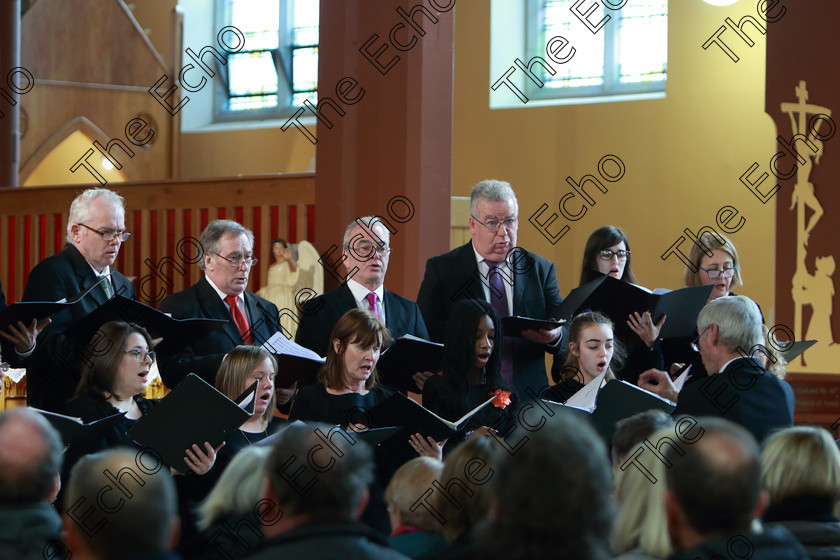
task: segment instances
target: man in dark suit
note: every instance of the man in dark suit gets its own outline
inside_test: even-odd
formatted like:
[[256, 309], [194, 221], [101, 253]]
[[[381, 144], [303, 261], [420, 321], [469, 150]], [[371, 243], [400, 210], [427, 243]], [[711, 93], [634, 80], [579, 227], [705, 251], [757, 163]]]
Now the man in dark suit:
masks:
[[67, 227], [67, 245], [62, 251], [42, 261], [31, 270], [21, 301], [56, 301], [78, 295], [89, 289], [96, 283], [101, 283], [75, 305], [53, 316], [52, 323], [41, 332], [27, 368], [27, 405], [62, 413], [64, 404], [73, 394], [80, 378], [81, 365], [86, 343], [68, 335], [68, 329], [77, 321], [105, 303], [115, 293], [131, 299], [135, 299], [135, 289], [127, 278], [111, 268], [122, 244], [130, 235], [125, 229], [124, 198], [107, 189], [89, 189], [78, 196], [71, 205]]
[[678, 403], [673, 415], [710, 416], [723, 417], [744, 427], [760, 442], [773, 430], [793, 425], [794, 395], [790, 385], [767, 371], [759, 359], [752, 357], [753, 352], [764, 344], [761, 315], [757, 304], [745, 296], [720, 297], [707, 304], [700, 313], [697, 321], [699, 337], [697, 343], [704, 367], [709, 374], [704, 380], [688, 384], [678, 393], [666, 372], [654, 369], [643, 372], [639, 379], [639, 386]]
[[[19, 321], [15, 324], [10, 325], [6, 331], [0, 331], [0, 363], [5, 362], [12, 367], [26, 367], [35, 348], [38, 334], [51, 320], [45, 319], [39, 323], [34, 318], [28, 326]], [[0, 283], [0, 310], [6, 308], [5, 297]]]
[[279, 330], [279, 312], [274, 304], [246, 290], [250, 269], [257, 261], [253, 256], [253, 233], [238, 223], [228, 220], [216, 220], [207, 225], [199, 240], [204, 253], [199, 264], [205, 275], [193, 286], [165, 298], [158, 309], [178, 319], [195, 318], [207, 318], [228, 320], [224, 326], [205, 335], [186, 347], [169, 345], [165, 339], [158, 348], [161, 377], [166, 386], [172, 388], [190, 373], [195, 373], [212, 384], [225, 353], [240, 345], [261, 345]]
[[[462, 299], [482, 299], [491, 303], [501, 316], [520, 316], [541, 319], [557, 317], [562, 299], [558, 287], [554, 264], [532, 252], [516, 247], [518, 224], [518, 203], [510, 184], [501, 181], [487, 180], [479, 183], [472, 189], [470, 225], [472, 241], [445, 254], [428, 259], [417, 301], [433, 341], [442, 342], [449, 313], [455, 303]], [[502, 372], [521, 392], [530, 387], [537, 393], [546, 385], [545, 352], [554, 353], [559, 345], [562, 330], [558, 328], [523, 331], [524, 338], [505, 337], [502, 349]]]
[[409, 334], [428, 340], [427, 330], [417, 304], [384, 288], [384, 280], [390, 256], [389, 232], [380, 221], [372, 217], [363, 217], [353, 222], [346, 228], [343, 244], [343, 262], [347, 272], [347, 281], [337, 288], [310, 300], [303, 307], [302, 319], [296, 334], [296, 342], [322, 356], [326, 356], [331, 331], [340, 317], [347, 311], [356, 307], [371, 310], [388, 328], [394, 339]]

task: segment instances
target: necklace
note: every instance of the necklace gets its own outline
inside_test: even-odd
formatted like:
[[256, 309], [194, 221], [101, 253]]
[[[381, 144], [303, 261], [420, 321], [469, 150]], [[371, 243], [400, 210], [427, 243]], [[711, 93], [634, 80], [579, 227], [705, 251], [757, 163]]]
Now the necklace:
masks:
[[[239, 430], [244, 437], [248, 444], [248, 445], [252, 445], [258, 442], [267, 437], [267, 426], [266, 429], [261, 432], [247, 432], [243, 430]], [[251, 434], [256, 438], [252, 440], [249, 434]]]

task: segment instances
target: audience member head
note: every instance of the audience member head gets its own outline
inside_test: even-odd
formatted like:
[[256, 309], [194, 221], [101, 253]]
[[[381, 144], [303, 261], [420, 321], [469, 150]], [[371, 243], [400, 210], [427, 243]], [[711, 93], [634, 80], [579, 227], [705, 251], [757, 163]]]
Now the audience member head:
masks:
[[125, 230], [125, 219], [124, 198], [109, 189], [88, 189], [76, 197], [71, 204], [67, 225], [67, 241], [75, 246], [93, 268], [100, 272], [114, 263], [122, 242], [127, 241], [129, 234]]
[[204, 271], [207, 278], [222, 292], [227, 296], [237, 296], [245, 291], [252, 265], [256, 262], [253, 251], [254, 239], [253, 233], [237, 222], [229, 220], [216, 220], [209, 223], [202, 233], [199, 240], [203, 253], [203, 258], [199, 262], [199, 266]]
[[673, 445], [662, 445], [664, 457], [667, 462], [665, 504], [671, 541], [675, 549], [693, 548], [709, 538], [748, 532], [754, 518], [760, 517], [766, 505], [766, 496], [760, 491], [760, 473], [759, 448], [753, 436], [742, 427], [721, 418], [697, 417], [697, 437], [690, 445], [671, 437]]
[[267, 424], [274, 415], [276, 407], [276, 399], [274, 381], [277, 370], [277, 362], [272, 354], [260, 347], [252, 346], [239, 346], [230, 351], [224, 358], [215, 378], [215, 387], [229, 398], [234, 400], [255, 382], [259, 380], [254, 408], [254, 416], [262, 418]]
[[518, 226], [518, 203], [514, 192], [509, 183], [497, 180], [484, 180], [474, 186], [471, 194], [469, 226], [474, 249], [481, 257], [490, 261], [503, 261], [516, 246]]
[[63, 452], [63, 445], [58, 433], [42, 415], [27, 408], [14, 408], [0, 413], [0, 506], [24, 506], [42, 502], [53, 503], [60, 488], [60, 474]]
[[730, 289], [743, 285], [737, 250], [732, 242], [720, 233], [707, 232], [700, 235], [697, 243], [692, 243], [688, 258], [692, 266], [686, 266], [684, 273], [684, 280], [687, 287], [696, 286], [711, 285], [715, 286], [710, 295], [710, 301], [729, 294]]
[[442, 477], [443, 463], [435, 458], [421, 456], [410, 460], [401, 466], [394, 474], [385, 491], [385, 498], [393, 530], [402, 525], [429, 532], [440, 532], [441, 526], [439, 522], [426, 507], [415, 507], [417, 500], [432, 487], [432, 482]]
[[[266, 498], [276, 504], [284, 513], [283, 522], [265, 527], [267, 534], [273, 535], [295, 526], [311, 523], [344, 523], [358, 520], [368, 501], [368, 487], [374, 477], [374, 467], [372, 450], [367, 444], [350, 436], [337, 428], [323, 424], [312, 423], [308, 424], [293, 424], [281, 432], [271, 448], [264, 472], [268, 481]], [[314, 472], [311, 465], [333, 465]], [[330, 438], [331, 446], [326, 446], [321, 436]]]
[[264, 496], [264, 468], [271, 448], [263, 446], [249, 446], [237, 453], [223, 472], [211, 491], [197, 508], [199, 530], [205, 530], [224, 519], [250, 514]]
[[581, 560], [610, 558], [608, 543], [613, 517], [612, 482], [606, 448], [593, 428], [586, 422], [570, 414], [555, 417], [545, 428], [531, 434], [515, 454], [506, 454], [499, 463], [495, 475], [496, 517], [489, 528], [489, 546], [499, 557], [512, 560], [566, 558]]
[[745, 296], [733, 296], [714, 300], [705, 305], [698, 315], [697, 324], [698, 339], [697, 343], [703, 363], [709, 373], [717, 373], [723, 365], [732, 359], [743, 355], [738, 352], [739, 348], [748, 355], [756, 346], [764, 342], [761, 315], [757, 304]]
[[[596, 271], [635, 284], [635, 276], [632, 270], [630, 248], [628, 238], [622, 229], [616, 226], [606, 225], [595, 230], [589, 237], [585, 245], [580, 280], [580, 285], [587, 283], [592, 277], [592, 271]], [[624, 258], [620, 258], [620, 251], [625, 251]]]
[[617, 474], [617, 469], [631, 451], [635, 451], [645, 439], [650, 439], [652, 435], [659, 430], [668, 428], [672, 430], [675, 423], [671, 416], [660, 410], [652, 409], [618, 421], [613, 435], [611, 455], [614, 470]]
[[[177, 510], [176, 489], [168, 469], [155, 454], [126, 448], [117, 448], [81, 458], [73, 468], [65, 497], [64, 529], [68, 546], [72, 552], [82, 557], [102, 559], [125, 552], [158, 552], [170, 550], [178, 538], [180, 525]], [[77, 518], [93, 507], [94, 511], [86, 523]], [[108, 503], [108, 511], [103, 505]]]
[[575, 379], [585, 384], [604, 372], [612, 373], [611, 364], [620, 362], [623, 354], [617, 341], [614, 337], [613, 323], [609, 318], [598, 312], [585, 312], [576, 316], [569, 325], [569, 353], [560, 373], [560, 381]]
[[487, 383], [497, 388], [506, 385], [500, 372], [501, 362], [501, 346], [503, 339], [501, 323], [497, 313], [490, 304], [482, 300], [466, 299], [456, 303], [453, 307], [447, 322], [445, 335], [443, 376], [455, 387], [465, 393], [468, 385], [476, 383], [475, 379], [481, 380], [483, 374]]
[[784, 429], [768, 437], [761, 454], [763, 487], [768, 492], [771, 505], [794, 498], [806, 497], [823, 499], [833, 505], [840, 497], [840, 452], [829, 432], [822, 428], [806, 426], [799, 426]]
[[[664, 503], [665, 475], [665, 467], [661, 460], [652, 453], [646, 452], [634, 458], [633, 462], [615, 469], [615, 496], [619, 507], [611, 539], [611, 546], [614, 553], [620, 555], [637, 548], [653, 558], [666, 558], [673, 550], [667, 533], [664, 529], [667, 525]], [[639, 443], [645, 438], [654, 443], [665, 437], [674, 438], [673, 419], [669, 426], [661, 430], [655, 430], [642, 436]], [[646, 422], [646, 427], [652, 425]]]
[[121, 400], [138, 395], [145, 390], [150, 369], [155, 359], [155, 353], [151, 351], [151, 338], [143, 327], [121, 321], [112, 321], [100, 327], [89, 343], [81, 371], [81, 379], [74, 396], [80, 396], [92, 391], [103, 395], [106, 399]]
[[383, 284], [389, 261], [391, 251], [390, 242], [390, 232], [379, 217], [362, 217], [349, 224], [345, 231], [343, 242], [343, 255], [346, 259], [344, 265], [350, 278], [361, 284], [369, 290], [373, 291]]
[[332, 331], [328, 348], [325, 365], [318, 374], [319, 381], [323, 382], [327, 388], [338, 390], [346, 389], [355, 391], [360, 382], [364, 381], [364, 388], [371, 391], [378, 383], [376, 367], [382, 348], [392, 341], [389, 331], [370, 311], [354, 308], [345, 313], [338, 321]]
[[442, 485], [448, 489], [449, 496], [456, 501], [457, 505], [441, 495], [441, 491], [436, 491], [432, 495], [436, 509], [443, 520], [440, 531], [450, 544], [463, 535], [467, 534], [488, 518], [493, 498], [494, 474], [500, 455], [498, 445], [491, 437], [473, 437], [458, 446], [445, 457], [443, 469], [439, 479]]

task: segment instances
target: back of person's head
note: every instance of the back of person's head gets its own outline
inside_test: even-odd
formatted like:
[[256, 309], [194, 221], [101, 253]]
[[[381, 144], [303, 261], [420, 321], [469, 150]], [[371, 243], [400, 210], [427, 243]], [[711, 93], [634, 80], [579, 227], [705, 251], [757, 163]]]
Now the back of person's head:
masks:
[[465, 299], [457, 302], [453, 307], [447, 322], [444, 341], [444, 376], [451, 381], [457, 379], [463, 381], [461, 389], [466, 390], [466, 374], [473, 370], [475, 361], [476, 337], [481, 319], [485, 316], [489, 317], [495, 330], [491, 355], [484, 368], [488, 384], [500, 387], [505, 384], [500, 372], [501, 364], [501, 346], [503, 338], [501, 322], [495, 309], [484, 300]]
[[59, 434], [41, 414], [25, 408], [14, 408], [0, 414], [0, 505], [9, 506], [18, 506], [53, 501], [59, 489], [59, 477], [62, 461], [63, 446]]
[[719, 332], [719, 341], [734, 353], [740, 347], [745, 354], [750, 354], [756, 346], [764, 343], [764, 336], [762, 330], [763, 323], [758, 305], [746, 296], [730, 296], [718, 298], [706, 304], [700, 312], [697, 321], [698, 332], [702, 333], [710, 324], [716, 324]]
[[654, 409], [633, 415], [618, 422], [612, 439], [612, 460], [614, 465], [620, 463], [645, 440], [660, 429], [669, 428], [673, 429], [675, 422], [671, 416], [660, 410]]
[[150, 551], [168, 551], [177, 539], [179, 527], [175, 486], [168, 468], [156, 454], [148, 450], [135, 450], [124, 448], [115, 448], [110, 450], [84, 457], [77, 462], [72, 471], [64, 502], [65, 517], [64, 524], [69, 546], [73, 552], [86, 551], [82, 556], [103, 558], [123, 552]]
[[583, 420], [564, 413], [527, 438], [513, 456], [506, 454], [499, 463], [495, 477], [499, 481], [495, 488], [497, 517], [489, 528], [490, 549], [498, 552], [498, 557], [514, 560], [548, 559], [552, 558], [597, 559], [609, 557], [609, 538], [613, 517], [611, 490], [612, 480], [606, 448], [593, 428]]
[[442, 478], [443, 462], [430, 457], [415, 457], [404, 464], [395, 472], [385, 491], [385, 499], [389, 512], [397, 512], [401, 524], [425, 531], [440, 532], [440, 524], [429, 509], [424, 507], [417, 507], [417, 500], [433, 486], [433, 481]]
[[[653, 558], [666, 558], [673, 550], [666, 529], [667, 521], [663, 498], [665, 486], [665, 467], [661, 460], [652, 453], [642, 453], [632, 461], [619, 466], [615, 471], [615, 494], [619, 509], [610, 541], [613, 552], [617, 555], [623, 554], [637, 548]], [[674, 437], [673, 420], [670, 426], [645, 435], [641, 439], [649, 439], [655, 442], [664, 437]]]
[[486, 519], [492, 503], [494, 480], [494, 471], [498, 462], [499, 452], [498, 445], [492, 438], [475, 436], [458, 446], [444, 458], [444, 466], [439, 479], [446, 492], [446, 497], [440, 489], [432, 494], [442, 525], [441, 532], [448, 542], [452, 542], [462, 535], [470, 531]]
[[[585, 245], [580, 278], [580, 286], [586, 283], [592, 278], [592, 271], [598, 271], [597, 261], [600, 251], [610, 248], [624, 241], [626, 251], [630, 252], [630, 248], [629, 241], [626, 234], [621, 228], [610, 225], [605, 225], [595, 230], [589, 237]], [[621, 280], [632, 283], [636, 282], [635, 276], [632, 270], [631, 261], [631, 256], [628, 253]]]
[[[122, 321], [112, 321], [102, 325], [88, 343], [81, 369], [81, 379], [76, 389], [75, 396], [80, 396], [90, 391], [96, 392], [107, 396], [113, 394], [116, 377], [122, 360], [126, 357], [125, 353], [130, 335], [137, 333], [143, 338], [148, 348], [152, 349], [151, 338], [146, 330], [141, 326]], [[126, 398], [134, 395], [113, 395], [119, 398]]]
[[[245, 345], [236, 347], [226, 354], [215, 377], [214, 384], [219, 391], [231, 399], [237, 398], [246, 388], [244, 384], [254, 370], [266, 360], [270, 362], [275, 373], [277, 372], [277, 361], [271, 353], [261, 347]], [[263, 417], [266, 422], [270, 421], [276, 409], [276, 395], [273, 391]]]
[[749, 531], [760, 498], [760, 465], [758, 444], [752, 435], [741, 426], [720, 418], [710, 417], [696, 418], [696, 430], [703, 430], [693, 443], [687, 444], [674, 437], [670, 437], [674, 445], [663, 444], [663, 455], [670, 465], [666, 470], [667, 489], [682, 511], [687, 522], [695, 532], [705, 537]]
[[840, 452], [829, 432], [822, 428], [803, 426], [784, 429], [771, 435], [766, 441], [761, 454], [762, 462], [762, 481], [772, 504], [797, 497], [809, 497], [824, 498], [833, 502], [840, 499]]
[[267, 476], [271, 498], [285, 514], [305, 517], [309, 522], [338, 523], [356, 520], [367, 501], [369, 484], [374, 480], [373, 454], [369, 445], [335, 427], [324, 424], [292, 424], [282, 432], [272, 446], [264, 471]]
[[250, 446], [237, 453], [220, 477], [210, 492], [197, 508], [199, 529], [203, 530], [226, 518], [248, 514], [253, 511], [255, 506], [262, 498], [264, 494], [264, 468], [270, 449], [264, 446]]
[[[344, 369], [343, 357], [349, 344], [357, 343], [363, 347], [368, 347], [378, 343], [383, 350], [392, 340], [390, 333], [385, 325], [375, 317], [371, 311], [357, 308], [352, 308], [341, 316], [334, 326], [330, 336], [325, 364], [318, 373], [318, 380], [324, 383], [328, 388], [341, 389], [344, 385], [343, 377]], [[378, 374], [375, 367], [365, 383], [365, 389], [370, 390], [378, 386]], [[334, 342], [338, 340], [338, 349]]]
[[730, 289], [743, 285], [743, 280], [737, 251], [734, 245], [728, 238], [717, 232], [705, 232], [700, 235], [697, 242], [692, 243], [688, 258], [692, 266], [684, 268], [684, 281], [686, 286], [703, 286], [703, 280], [700, 275], [705, 273], [699, 268], [704, 257], [708, 254], [705, 250], [722, 251], [731, 255], [735, 272], [730, 284]]

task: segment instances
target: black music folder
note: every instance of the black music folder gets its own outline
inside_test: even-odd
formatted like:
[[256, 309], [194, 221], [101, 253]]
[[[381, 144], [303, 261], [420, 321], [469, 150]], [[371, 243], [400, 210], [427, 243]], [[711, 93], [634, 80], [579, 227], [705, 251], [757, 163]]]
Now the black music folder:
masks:
[[787, 347], [781, 354], [786, 363], [789, 363], [801, 355], [809, 348], [818, 342], [818, 340], [806, 340], [802, 341], [795, 341], [792, 343], [781, 343], [777, 344], [783, 348]]
[[509, 336], [522, 337], [522, 331], [527, 330], [536, 330], [543, 329], [552, 330], [566, 323], [566, 320], [539, 319], [517, 316], [505, 317], [501, 319], [503, 332], [505, 336]]
[[16, 324], [20, 321], [27, 325], [34, 319], [40, 321], [58, 313], [74, 305], [80, 301], [97, 286], [103, 281], [100, 280], [85, 290], [67, 298], [54, 302], [18, 302], [10, 305], [0, 310], [0, 330], [6, 330], [11, 325]]
[[443, 363], [444, 348], [443, 344], [433, 342], [407, 334], [398, 339], [382, 353], [376, 367], [382, 383], [398, 391], [405, 392], [410, 391], [418, 393], [422, 392], [417, 386], [412, 377], [415, 373], [425, 371], [437, 372], [441, 370]]
[[161, 456], [165, 463], [182, 473], [188, 473], [190, 469], [183, 460], [185, 450], [196, 443], [203, 449], [205, 440], [216, 447], [252, 416], [242, 406], [247, 406], [247, 401], [241, 406], [224, 395], [195, 374], [190, 374], [181, 382], [148, 413], [126, 432], [141, 446], [153, 449]]
[[453, 422], [446, 420], [422, 406], [412, 399], [401, 393], [396, 393], [384, 401], [366, 412], [365, 416], [370, 422], [370, 428], [396, 427], [402, 427], [410, 434], [419, 433], [424, 436], [430, 436], [437, 441], [441, 441], [453, 435], [475, 414], [494, 400], [496, 396], [492, 396], [459, 419]]
[[43, 415], [58, 432], [65, 446], [65, 451], [71, 447], [78, 451], [83, 452], [87, 451], [89, 447], [105, 437], [106, 432], [119, 422], [124, 419], [125, 413], [121, 412], [86, 424], [79, 418], [73, 417], [34, 408], [32, 409]]
[[618, 337], [626, 341], [638, 337], [626, 324], [630, 313], [650, 311], [654, 323], [658, 322], [664, 313], [668, 316], [660, 333], [660, 338], [691, 337], [696, 330], [696, 321], [700, 311], [707, 302], [713, 286], [688, 287], [663, 293], [654, 293], [645, 288], [603, 275], [571, 291], [561, 305], [561, 316], [570, 319], [579, 312], [586, 310], [598, 311], [608, 316], [614, 322]]

